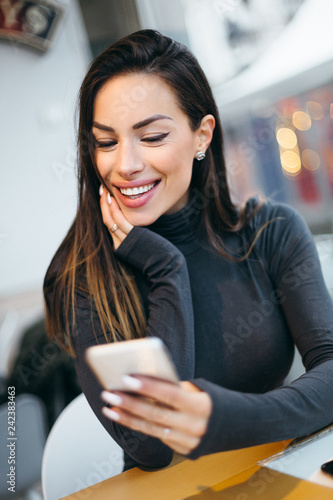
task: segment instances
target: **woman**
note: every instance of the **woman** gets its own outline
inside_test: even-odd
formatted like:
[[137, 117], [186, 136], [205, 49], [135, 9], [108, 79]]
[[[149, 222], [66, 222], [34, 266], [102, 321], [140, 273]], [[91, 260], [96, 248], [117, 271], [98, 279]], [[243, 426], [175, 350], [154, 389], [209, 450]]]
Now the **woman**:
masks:
[[[83, 391], [100, 421], [125, 451], [125, 469], [137, 464], [160, 468], [170, 462], [174, 450], [191, 458], [214, 452], [292, 438], [309, 433], [330, 423], [333, 415], [333, 306], [324, 284], [313, 239], [301, 217], [291, 208], [271, 202], [261, 203], [255, 197], [240, 210], [230, 200], [222, 148], [222, 133], [217, 110], [207, 81], [195, 58], [183, 46], [152, 30], [145, 30], [128, 36], [112, 45], [92, 63], [81, 87], [79, 134], [79, 198], [77, 215], [69, 232], [52, 261], [44, 282], [50, 335], [74, 354], [76, 367]], [[83, 359], [87, 346], [147, 335], [158, 335], [167, 345], [182, 381], [180, 386], [139, 376], [127, 378], [129, 392], [108, 393], [102, 390]], [[281, 386], [292, 362], [295, 344], [300, 351], [308, 373], [289, 386]]]

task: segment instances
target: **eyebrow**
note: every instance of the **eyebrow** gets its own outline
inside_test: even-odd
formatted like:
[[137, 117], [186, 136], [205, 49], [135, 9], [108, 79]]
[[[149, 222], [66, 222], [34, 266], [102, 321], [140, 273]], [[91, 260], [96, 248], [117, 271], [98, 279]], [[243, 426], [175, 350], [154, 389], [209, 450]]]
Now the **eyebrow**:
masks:
[[[144, 127], [155, 121], [163, 119], [166, 119], [173, 120], [172, 118], [166, 115], [161, 114], [157, 114], [149, 117], [133, 125], [133, 130], [136, 130]], [[93, 123], [93, 127], [104, 131], [111, 132], [115, 132], [115, 130], [111, 127], [94, 121]]]

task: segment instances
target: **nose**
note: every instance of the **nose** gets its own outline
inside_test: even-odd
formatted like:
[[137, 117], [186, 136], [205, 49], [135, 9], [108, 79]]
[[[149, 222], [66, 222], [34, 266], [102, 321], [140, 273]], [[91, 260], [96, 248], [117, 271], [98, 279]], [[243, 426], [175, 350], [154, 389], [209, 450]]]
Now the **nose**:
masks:
[[118, 175], [126, 179], [129, 179], [134, 177], [138, 174], [144, 169], [143, 159], [134, 144], [125, 143], [119, 146], [118, 155], [116, 169]]

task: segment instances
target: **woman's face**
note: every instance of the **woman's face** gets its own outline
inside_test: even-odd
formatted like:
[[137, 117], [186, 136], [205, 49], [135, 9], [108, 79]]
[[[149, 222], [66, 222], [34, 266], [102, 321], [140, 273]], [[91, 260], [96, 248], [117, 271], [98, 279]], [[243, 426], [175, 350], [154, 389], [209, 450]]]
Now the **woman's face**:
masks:
[[130, 223], [138, 226], [149, 225], [163, 214], [172, 214], [187, 204], [189, 199], [189, 186], [191, 181], [193, 160], [202, 145], [202, 135], [199, 130], [192, 132], [187, 115], [180, 109], [173, 91], [163, 80], [156, 76], [140, 74], [130, 74], [111, 78], [101, 89], [95, 98], [93, 120], [93, 132], [95, 139], [95, 161], [100, 174], [108, 188], [117, 201], [121, 210]]

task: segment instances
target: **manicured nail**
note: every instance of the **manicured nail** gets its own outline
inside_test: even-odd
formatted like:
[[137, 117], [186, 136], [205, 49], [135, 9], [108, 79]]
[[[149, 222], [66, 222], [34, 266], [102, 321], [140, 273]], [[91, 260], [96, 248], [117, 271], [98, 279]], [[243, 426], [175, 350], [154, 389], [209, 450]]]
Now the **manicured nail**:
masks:
[[110, 193], [108, 193], [107, 196], [107, 201], [109, 205], [111, 205], [112, 199]]
[[101, 397], [103, 401], [113, 406], [117, 406], [121, 404], [122, 402], [122, 398], [119, 396], [115, 394], [111, 393], [107, 391], [103, 391], [101, 394]]
[[119, 414], [111, 409], [106, 407], [102, 407], [102, 413], [107, 417], [113, 420], [118, 421], [120, 418]]
[[135, 390], [142, 388], [142, 382], [137, 379], [131, 376], [127, 375], [123, 375], [122, 380], [125, 385], [129, 388]]
[[99, 191], [99, 195], [102, 196], [103, 192], [103, 185], [100, 185]]

